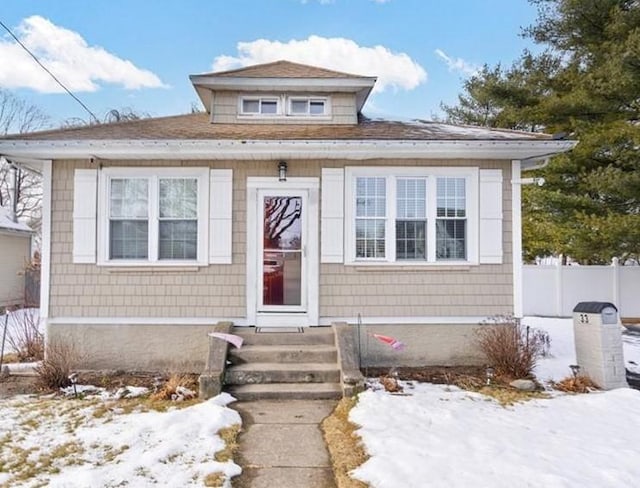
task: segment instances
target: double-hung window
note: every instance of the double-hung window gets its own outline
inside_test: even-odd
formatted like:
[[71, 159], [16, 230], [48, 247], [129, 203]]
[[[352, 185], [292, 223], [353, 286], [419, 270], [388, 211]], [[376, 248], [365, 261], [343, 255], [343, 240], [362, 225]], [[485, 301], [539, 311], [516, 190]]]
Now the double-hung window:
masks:
[[385, 178], [375, 177], [357, 177], [356, 182], [356, 196], [355, 245], [357, 258], [384, 258], [386, 251], [385, 239], [386, 231], [386, 183]]
[[478, 263], [478, 207], [477, 203], [478, 181], [478, 168], [405, 167], [365, 168], [346, 168], [347, 188], [347, 213], [348, 219], [346, 228], [347, 264], [469, 264]]
[[99, 250], [100, 264], [157, 264], [155, 265], [205, 262], [208, 222], [207, 216], [208, 182], [208, 168], [106, 168], [101, 171], [102, 198], [100, 206], [103, 217], [99, 228], [101, 235]]
[[465, 260], [467, 255], [467, 238], [466, 185], [466, 178], [452, 177], [438, 177], [437, 182], [436, 249], [436, 258], [440, 260]]
[[427, 230], [426, 201], [426, 192], [427, 178], [396, 178], [396, 217], [395, 226], [396, 234], [395, 238], [396, 244], [396, 260], [426, 260], [427, 256], [426, 251], [427, 244], [426, 240]]

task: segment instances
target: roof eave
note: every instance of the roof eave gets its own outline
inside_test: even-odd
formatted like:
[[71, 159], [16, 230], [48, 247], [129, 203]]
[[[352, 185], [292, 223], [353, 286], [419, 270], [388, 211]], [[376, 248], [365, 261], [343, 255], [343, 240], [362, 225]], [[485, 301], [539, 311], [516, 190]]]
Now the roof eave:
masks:
[[15, 141], [0, 141], [0, 153], [10, 159], [91, 159], [164, 159], [231, 160], [300, 159], [339, 159], [362, 160], [378, 158], [504, 159], [510, 160], [533, 161], [571, 150], [577, 141], [535, 140], [368, 140], [152, 140], [117, 140]]

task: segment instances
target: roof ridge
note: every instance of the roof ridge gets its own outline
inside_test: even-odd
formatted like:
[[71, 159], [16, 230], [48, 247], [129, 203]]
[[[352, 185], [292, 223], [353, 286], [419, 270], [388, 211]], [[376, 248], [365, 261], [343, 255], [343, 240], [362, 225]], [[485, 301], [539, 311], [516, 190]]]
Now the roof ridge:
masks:
[[[259, 69], [281, 65], [287, 65], [306, 68], [310, 68], [316, 70], [321, 71], [327, 74], [334, 74], [340, 77], [367, 78], [376, 78], [375, 76], [371, 76], [349, 73], [309, 64], [292, 61], [285, 59], [281, 59], [266, 63], [252, 64], [229, 70], [219, 71], [214, 71], [200, 74], [195, 76], [226, 76], [226, 75]], [[266, 78], [273, 78], [276, 76], [263, 76]]]

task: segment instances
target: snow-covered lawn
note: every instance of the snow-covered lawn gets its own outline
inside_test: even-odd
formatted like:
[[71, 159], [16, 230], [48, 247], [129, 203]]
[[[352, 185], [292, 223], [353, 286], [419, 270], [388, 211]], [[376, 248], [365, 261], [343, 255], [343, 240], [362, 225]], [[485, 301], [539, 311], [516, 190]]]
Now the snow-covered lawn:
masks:
[[[482, 487], [609, 488], [636, 487], [640, 478], [640, 464], [637, 459], [640, 434], [640, 391], [625, 389], [579, 395], [558, 394], [548, 399], [539, 399], [504, 407], [491, 398], [451, 386], [424, 384], [405, 385], [405, 395], [394, 395], [381, 390], [363, 392], [349, 419], [360, 426], [358, 432], [371, 458], [352, 473], [354, 477], [370, 484], [372, 488]], [[536, 372], [541, 380], [559, 380], [570, 375], [569, 364], [575, 364], [571, 320], [525, 319], [525, 324], [549, 330], [551, 337], [551, 356], [541, 361]], [[640, 362], [640, 338], [624, 335], [626, 367]]]
[[226, 446], [218, 434], [220, 430], [242, 423], [238, 413], [225, 405], [234, 400], [229, 395], [223, 394], [208, 401], [183, 408], [171, 408], [165, 412], [153, 411], [127, 413], [135, 400], [111, 401], [105, 403], [104, 399], [81, 400], [20, 397], [0, 402], [0, 487], [23, 487], [40, 486], [72, 488], [129, 486], [133, 487], [170, 486], [183, 487], [204, 485], [205, 476], [218, 472], [228, 480], [241, 472], [240, 467], [231, 461], [219, 462], [214, 460], [214, 454]]

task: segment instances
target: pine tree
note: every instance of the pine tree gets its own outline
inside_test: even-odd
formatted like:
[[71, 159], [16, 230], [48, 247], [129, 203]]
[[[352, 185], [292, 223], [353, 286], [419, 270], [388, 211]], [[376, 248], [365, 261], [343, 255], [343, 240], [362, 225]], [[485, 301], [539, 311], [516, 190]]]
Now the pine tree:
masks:
[[524, 187], [523, 192], [523, 234], [525, 259], [532, 259], [538, 255], [563, 253], [585, 263], [607, 263], [616, 255], [623, 261], [640, 259], [640, 2], [633, 0], [531, 0], [538, 8], [537, 22], [523, 33], [545, 49], [540, 55], [526, 52], [508, 69], [486, 67], [477, 75], [467, 81], [455, 107], [442, 107], [453, 122], [554, 133], [563, 132], [580, 142], [572, 152], [555, 157], [547, 167], [536, 172], [547, 180], [544, 188]]

